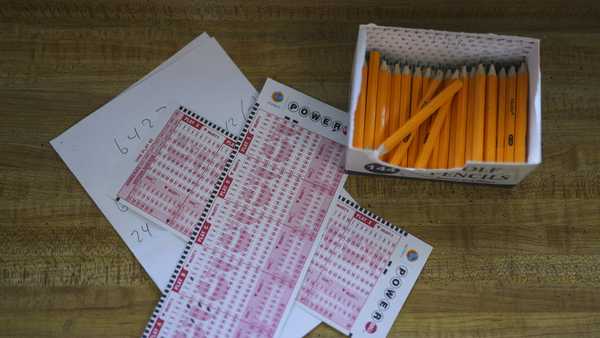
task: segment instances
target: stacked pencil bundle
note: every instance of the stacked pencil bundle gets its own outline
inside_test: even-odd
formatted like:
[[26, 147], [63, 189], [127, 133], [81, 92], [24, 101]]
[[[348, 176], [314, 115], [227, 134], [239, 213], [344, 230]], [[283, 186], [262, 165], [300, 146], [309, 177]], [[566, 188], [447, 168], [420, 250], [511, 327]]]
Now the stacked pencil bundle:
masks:
[[458, 69], [445, 69], [421, 66], [413, 66], [387, 63], [377, 51], [371, 51], [362, 71], [361, 90], [355, 116], [353, 147], [377, 150], [381, 159], [396, 166], [418, 168], [450, 168], [463, 167], [467, 160], [491, 162], [526, 162], [526, 145], [528, 110], [528, 76], [526, 64], [501, 66], [497, 72], [495, 64], [479, 64], [471, 67], [463, 66]]

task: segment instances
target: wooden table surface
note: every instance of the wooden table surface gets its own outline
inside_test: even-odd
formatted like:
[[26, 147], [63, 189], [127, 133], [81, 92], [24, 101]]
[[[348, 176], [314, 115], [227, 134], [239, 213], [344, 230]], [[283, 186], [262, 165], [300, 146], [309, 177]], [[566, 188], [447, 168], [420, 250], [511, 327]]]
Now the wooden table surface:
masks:
[[[0, 13], [0, 337], [134, 337], [140, 334], [160, 294], [134, 257], [47, 142], [102, 105], [203, 31], [213, 34], [258, 89], [267, 75], [345, 110], [353, 52], [358, 24], [371, 22], [386, 25], [531, 36], [541, 39], [543, 130], [543, 164], [518, 187], [504, 188], [424, 181], [351, 176], [346, 187], [360, 203], [432, 244], [436, 248], [391, 332], [394, 337], [463, 337], [600, 336], [600, 103], [600, 5], [592, 1], [541, 1], [480, 3], [476, 1], [392, 1], [376, 6], [372, 2], [300, 1], [180, 1], [39, 1], [2, 1]], [[333, 329], [320, 325], [310, 337], [340, 337]]]

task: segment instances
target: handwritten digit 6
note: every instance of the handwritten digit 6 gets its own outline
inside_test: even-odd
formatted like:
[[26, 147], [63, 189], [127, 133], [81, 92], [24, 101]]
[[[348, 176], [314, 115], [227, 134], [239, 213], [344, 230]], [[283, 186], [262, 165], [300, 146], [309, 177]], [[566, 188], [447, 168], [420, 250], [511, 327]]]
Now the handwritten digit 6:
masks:
[[114, 143], [115, 145], [122, 155], [126, 155], [128, 152], [128, 148], [124, 146], [122, 148], [119, 144], [116, 138], [114, 138]]
[[122, 212], [126, 212], [128, 211], [128, 207], [124, 205], [117, 200], [115, 200], [115, 203], [118, 209]]

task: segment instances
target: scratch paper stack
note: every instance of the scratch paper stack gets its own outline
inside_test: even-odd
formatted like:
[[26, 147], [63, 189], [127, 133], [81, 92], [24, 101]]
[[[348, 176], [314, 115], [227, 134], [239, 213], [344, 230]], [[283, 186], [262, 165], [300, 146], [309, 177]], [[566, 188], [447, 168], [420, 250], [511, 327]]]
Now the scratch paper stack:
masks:
[[346, 335], [357, 337], [386, 337], [431, 251], [431, 247], [402, 229], [361, 208], [343, 189], [348, 118], [347, 114], [275, 81], [268, 79], [255, 103], [256, 92], [214, 39], [204, 33], [136, 84], [51, 142], [54, 147], [148, 272], [163, 294], [143, 333], [144, 337], [301, 337], [322, 321]]

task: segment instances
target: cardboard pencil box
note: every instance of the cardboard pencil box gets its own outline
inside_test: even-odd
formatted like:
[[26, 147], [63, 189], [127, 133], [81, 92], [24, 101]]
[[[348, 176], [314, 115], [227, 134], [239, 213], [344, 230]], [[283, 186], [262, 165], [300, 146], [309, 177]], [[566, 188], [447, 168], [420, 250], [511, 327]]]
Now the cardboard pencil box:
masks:
[[[388, 176], [499, 185], [515, 185], [525, 178], [531, 171], [541, 163], [541, 81], [539, 47], [539, 40], [530, 38], [489, 34], [480, 34], [380, 26], [369, 24], [359, 26], [351, 80], [350, 100], [349, 104], [350, 120], [348, 134], [348, 146], [345, 163], [346, 170], [351, 173], [383, 175]], [[362, 76], [362, 67], [370, 50], [378, 50], [385, 59], [410, 65], [441, 65], [449, 67], [457, 67], [481, 63], [512, 64], [526, 63], [529, 75], [529, 88], [526, 163], [520, 163], [467, 161], [463, 168], [441, 169], [420, 169], [400, 167], [380, 160], [375, 151], [355, 148], [353, 144], [355, 113], [360, 93]]]

